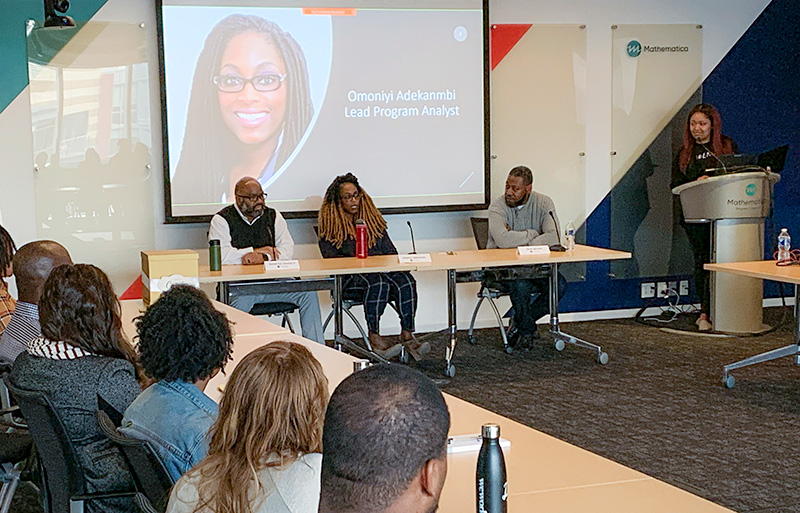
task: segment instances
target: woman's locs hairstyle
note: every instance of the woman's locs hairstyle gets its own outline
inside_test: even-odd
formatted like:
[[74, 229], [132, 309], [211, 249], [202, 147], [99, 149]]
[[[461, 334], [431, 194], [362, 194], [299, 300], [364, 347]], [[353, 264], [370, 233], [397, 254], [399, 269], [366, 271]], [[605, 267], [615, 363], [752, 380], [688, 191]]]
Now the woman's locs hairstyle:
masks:
[[221, 59], [229, 43], [235, 36], [250, 32], [260, 34], [278, 51], [286, 66], [286, 76], [280, 87], [286, 87], [286, 111], [283, 124], [282, 139], [278, 152], [275, 170], [284, 164], [301, 140], [313, 116], [314, 109], [311, 98], [307, 65], [303, 51], [295, 39], [275, 23], [258, 16], [234, 14], [221, 20], [211, 31], [199, 56], [193, 80], [182, 149], [176, 169], [172, 191], [177, 201], [183, 202], [185, 197], [210, 202], [219, 202], [220, 194], [229, 190], [229, 172], [241, 151], [239, 141], [225, 124], [221, 116], [218, 98], [218, 90], [213, 78], [219, 74]]
[[326, 190], [322, 205], [318, 214], [319, 238], [333, 242], [339, 249], [348, 237], [355, 238], [355, 226], [350, 215], [345, 212], [342, 206], [341, 186], [348, 183], [354, 185], [361, 199], [359, 207], [358, 218], [363, 219], [367, 225], [368, 247], [373, 247], [386, 229], [387, 225], [385, 220], [369, 195], [361, 187], [356, 176], [350, 172], [336, 177]]

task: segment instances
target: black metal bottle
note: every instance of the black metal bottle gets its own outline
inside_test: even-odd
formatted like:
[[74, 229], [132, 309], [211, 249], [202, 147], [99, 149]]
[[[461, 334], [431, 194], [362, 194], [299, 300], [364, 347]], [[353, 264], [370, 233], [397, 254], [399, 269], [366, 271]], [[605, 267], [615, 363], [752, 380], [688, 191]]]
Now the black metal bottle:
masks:
[[500, 442], [500, 427], [495, 424], [487, 424], [482, 426], [481, 432], [483, 441], [478, 457], [476, 476], [477, 513], [507, 513], [507, 482], [505, 462]]

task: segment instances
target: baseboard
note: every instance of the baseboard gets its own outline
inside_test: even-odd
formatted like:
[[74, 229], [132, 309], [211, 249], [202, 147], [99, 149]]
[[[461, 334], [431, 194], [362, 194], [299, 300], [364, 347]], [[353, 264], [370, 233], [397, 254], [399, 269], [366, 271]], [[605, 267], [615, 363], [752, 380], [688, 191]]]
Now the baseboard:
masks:
[[[603, 320], [632, 318], [641, 310], [637, 308], [631, 308], [629, 309], [620, 309], [597, 311], [559, 313], [559, 322], [584, 322], [598, 320]], [[446, 329], [445, 325], [429, 323], [417, 326], [417, 331], [424, 333]], [[476, 320], [476, 328], [490, 328], [498, 326], [494, 318], [480, 319]], [[765, 298], [763, 301], [763, 307], [779, 307], [784, 305], [782, 298]], [[641, 314], [644, 316], [654, 316], [660, 314], [665, 307], [649, 307]], [[469, 319], [459, 320], [459, 329], [466, 330], [469, 325]], [[788, 306], [793, 306], [795, 302], [795, 297], [785, 297], [785, 304]], [[548, 324], [548, 318], [544, 317], [537, 322], [543, 325]], [[700, 304], [693, 304], [695, 308], [699, 309]]]

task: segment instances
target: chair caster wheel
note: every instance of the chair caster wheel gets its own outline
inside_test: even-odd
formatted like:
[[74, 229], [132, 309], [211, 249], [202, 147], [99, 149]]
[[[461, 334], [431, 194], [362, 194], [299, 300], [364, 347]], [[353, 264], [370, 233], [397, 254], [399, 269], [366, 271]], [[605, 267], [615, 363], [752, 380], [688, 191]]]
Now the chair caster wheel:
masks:
[[475, 336], [471, 335], [469, 335], [468, 338], [468, 342], [473, 345], [476, 345], [477, 341]]
[[555, 349], [560, 352], [564, 350], [565, 346], [565, 342], [563, 340], [557, 339], [556, 338], [554, 345]]
[[454, 378], [456, 370], [454, 364], [449, 364], [451, 365], [448, 365], [445, 371], [445, 375], [450, 378]]
[[505, 349], [504, 349], [507, 354], [512, 354], [514, 351], [513, 347], [510, 346], [506, 346]]
[[730, 375], [726, 375], [723, 380], [723, 384], [726, 388], [730, 389], [734, 388], [735, 384], [735, 380], [734, 376]]
[[598, 362], [603, 365], [607, 364], [609, 359], [608, 354], [604, 352], [602, 352], [598, 355], [597, 360]]

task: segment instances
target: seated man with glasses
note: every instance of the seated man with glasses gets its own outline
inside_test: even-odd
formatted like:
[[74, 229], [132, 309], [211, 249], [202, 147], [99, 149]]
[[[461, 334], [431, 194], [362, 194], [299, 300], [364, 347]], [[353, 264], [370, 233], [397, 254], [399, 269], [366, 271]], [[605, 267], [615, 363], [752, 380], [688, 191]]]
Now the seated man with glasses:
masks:
[[[262, 264], [267, 260], [292, 259], [294, 243], [285, 220], [279, 212], [265, 205], [266, 196], [257, 180], [251, 177], [245, 177], [237, 182], [235, 188], [235, 203], [224, 208], [212, 217], [208, 236], [209, 240], [219, 240], [223, 265], [247, 265]], [[264, 294], [240, 295], [232, 297], [230, 305], [247, 313], [256, 303], [285, 302], [296, 304], [299, 308], [303, 337], [325, 344], [317, 293], [311, 291]]]

